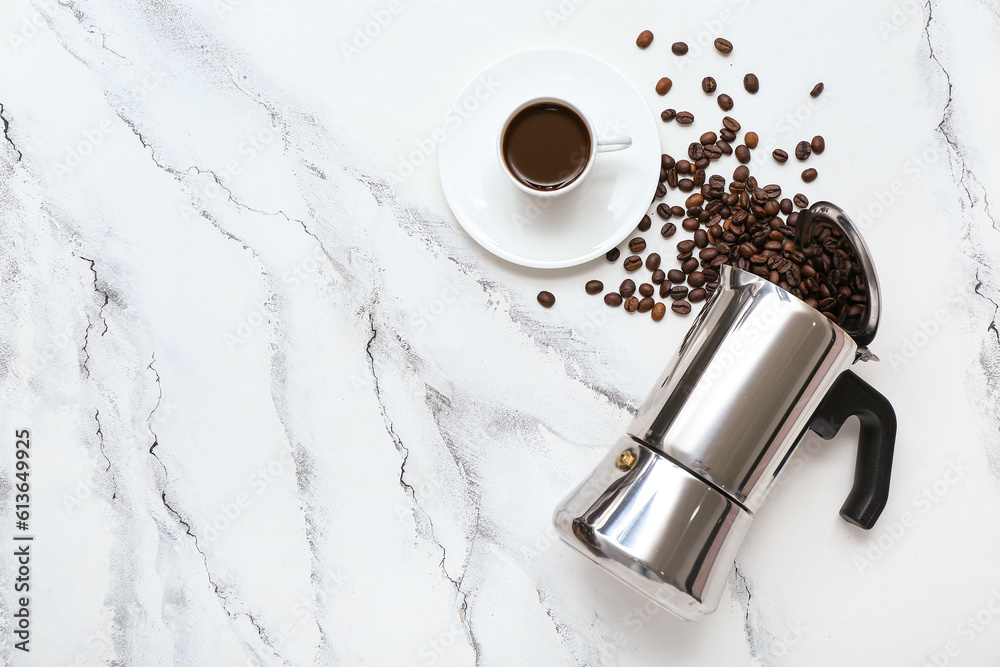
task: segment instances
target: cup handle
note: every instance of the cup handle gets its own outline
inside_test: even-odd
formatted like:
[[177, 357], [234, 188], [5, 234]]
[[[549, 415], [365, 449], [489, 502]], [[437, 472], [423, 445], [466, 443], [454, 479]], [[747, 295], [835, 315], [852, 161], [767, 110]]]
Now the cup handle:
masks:
[[626, 149], [632, 145], [632, 140], [630, 136], [622, 135], [603, 140], [598, 140], [596, 152], [600, 153], [607, 152], [612, 152]]

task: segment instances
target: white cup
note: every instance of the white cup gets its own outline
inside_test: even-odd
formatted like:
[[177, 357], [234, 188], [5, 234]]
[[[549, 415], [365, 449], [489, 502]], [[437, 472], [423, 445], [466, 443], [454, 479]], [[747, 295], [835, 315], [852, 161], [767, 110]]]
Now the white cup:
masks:
[[[497, 152], [501, 169], [511, 184], [520, 191], [536, 197], [549, 198], [561, 196], [579, 187], [590, 172], [596, 159], [598, 153], [618, 151], [628, 148], [633, 143], [630, 136], [617, 136], [605, 139], [599, 137], [591, 120], [579, 107], [564, 99], [552, 96], [531, 98], [517, 106], [506, 118], [499, 130], [497, 142]], [[554, 103], [565, 107], [579, 116], [586, 126], [590, 140], [590, 150], [586, 158], [586, 163], [582, 170], [573, 178], [560, 187], [545, 189], [534, 188], [520, 180], [511, 170], [504, 156], [504, 141], [510, 124], [517, 115], [527, 108], [538, 103]]]

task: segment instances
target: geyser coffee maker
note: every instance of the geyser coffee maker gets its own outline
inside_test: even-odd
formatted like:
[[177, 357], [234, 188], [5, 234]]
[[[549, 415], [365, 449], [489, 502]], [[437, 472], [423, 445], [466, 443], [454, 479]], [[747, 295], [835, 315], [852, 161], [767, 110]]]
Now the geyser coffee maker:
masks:
[[845, 520], [867, 530], [873, 526], [887, 502], [896, 426], [895, 414], [888, 400], [848, 369], [858, 361], [878, 360], [867, 348], [875, 336], [880, 310], [879, 285], [868, 249], [843, 210], [821, 201], [798, 215], [796, 247], [807, 251], [817, 239], [841, 238], [853, 251], [854, 270], [865, 281], [867, 299], [859, 317], [841, 326], [812, 306], [758, 274], [722, 265], [718, 287], [691, 327], [675, 357], [622, 436], [592, 474], [557, 507], [553, 520], [563, 539], [611, 573], [682, 618], [694, 621], [715, 610], [745, 534], [781, 469], [808, 428], [830, 440], [849, 416], [859, 416], [861, 427], [853, 488], [839, 513]]

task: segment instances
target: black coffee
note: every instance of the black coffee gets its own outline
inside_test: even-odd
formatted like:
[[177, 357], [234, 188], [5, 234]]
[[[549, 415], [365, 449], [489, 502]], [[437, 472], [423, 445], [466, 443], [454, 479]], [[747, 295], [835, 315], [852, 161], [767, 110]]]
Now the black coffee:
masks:
[[530, 188], [543, 191], [559, 189], [571, 183], [581, 175], [588, 163], [592, 146], [590, 133], [584, 120], [574, 110], [555, 102], [543, 102], [530, 105], [516, 114], [509, 123], [503, 137], [502, 150], [505, 163], [515, 178]]

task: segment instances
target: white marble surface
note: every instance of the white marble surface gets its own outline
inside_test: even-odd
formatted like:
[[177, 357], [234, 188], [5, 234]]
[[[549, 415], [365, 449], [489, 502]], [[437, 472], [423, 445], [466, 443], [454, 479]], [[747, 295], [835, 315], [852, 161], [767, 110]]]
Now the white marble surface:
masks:
[[[317, 0], [144, 0], [132, 3], [5, 0], [0, 7], [0, 230], [3, 500], [0, 644], [6, 664], [42, 665], [705, 665], [994, 665], [1000, 657], [1000, 417], [998, 162], [994, 73], [1000, 65], [1000, 10], [992, 0], [918, 3], [649, 2], [535, 1], [325, 3]], [[551, 508], [604, 455], [683, 337], [688, 322], [669, 315], [661, 324], [608, 309], [580, 288], [592, 276], [617, 285], [622, 271], [603, 261], [556, 273], [516, 268], [481, 251], [456, 225], [440, 192], [432, 136], [457, 92], [482, 67], [512, 51], [560, 45], [603, 57], [637, 83], [655, 112], [668, 105], [715, 117], [697, 82], [709, 73], [736, 99], [735, 117], [777, 146], [822, 133], [829, 147], [814, 163], [821, 178], [803, 187], [794, 166], [760, 162], [761, 177], [840, 204], [862, 223], [882, 277], [885, 314], [873, 348], [883, 359], [858, 371], [893, 401], [900, 421], [892, 494], [878, 527], [866, 534], [837, 518], [853, 474], [854, 425], [827, 444], [808, 438], [752, 527], [717, 614], [691, 625], [644, 607], [644, 600], [553, 539]], [[31, 652], [15, 650], [13, 433], [30, 428], [32, 445]], [[667, 47], [722, 33], [737, 46], [727, 61], [708, 49], [679, 64]], [[680, 153], [693, 134], [716, 126], [660, 126], [664, 149]], [[761, 93], [751, 99], [737, 85], [747, 70], [761, 76]], [[386, 24], [356, 50], [344, 49], [378, 16]], [[676, 81], [667, 105], [652, 90], [663, 74]], [[542, 311], [533, 298], [544, 287], [557, 293], [557, 307]], [[657, 33], [653, 48], [640, 52], [633, 41], [644, 27]], [[827, 91], [813, 102], [805, 94], [820, 79]]]

